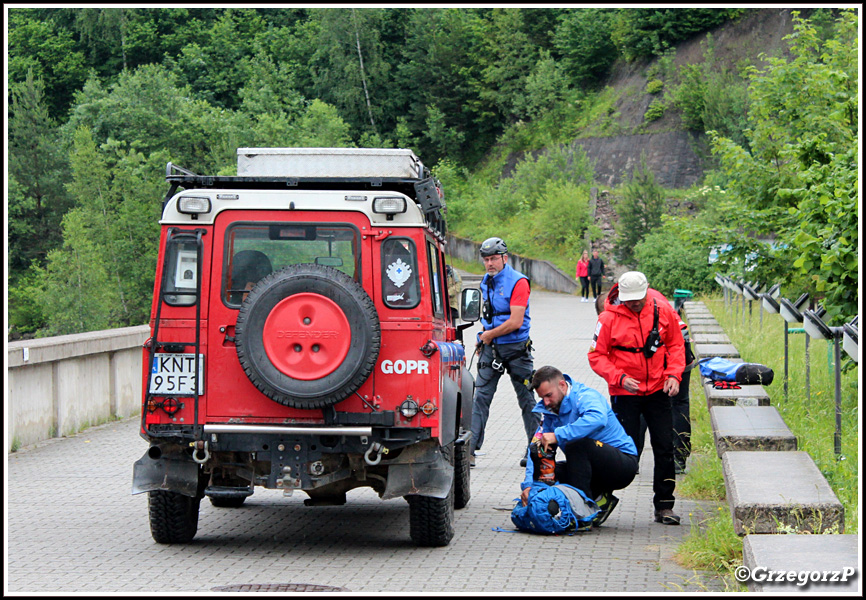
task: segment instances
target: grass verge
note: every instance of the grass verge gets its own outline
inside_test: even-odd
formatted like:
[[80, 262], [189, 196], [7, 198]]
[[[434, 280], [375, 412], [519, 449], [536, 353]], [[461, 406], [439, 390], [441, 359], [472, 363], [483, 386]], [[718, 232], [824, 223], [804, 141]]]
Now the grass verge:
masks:
[[692, 453], [688, 461], [688, 473], [677, 483], [677, 496], [713, 502], [713, 508], [699, 515], [689, 514], [690, 530], [673, 557], [679, 564], [687, 568], [711, 571], [718, 575], [727, 591], [740, 591], [744, 589], [734, 578], [733, 569], [742, 564], [742, 540], [735, 534], [730, 513], [727, 509], [725, 488], [721, 460], [717, 457], [706, 400], [699, 373], [693, 371], [689, 386]]
[[[765, 313], [757, 302], [749, 315], [748, 303], [744, 314], [742, 306], [726, 305], [721, 298], [702, 298], [739, 352], [743, 361], [763, 364], [774, 369], [774, 381], [765, 387], [771, 402], [798, 441], [798, 449], [809, 453], [843, 506], [845, 513], [845, 533], [859, 533], [859, 445], [858, 382], [859, 368], [845, 352], [841, 352], [843, 370], [841, 374], [841, 456], [837, 457], [833, 448], [836, 427], [835, 370], [833, 363], [833, 342], [809, 339], [809, 362], [806, 361], [806, 333], [788, 333], [788, 392], [786, 397], [784, 384], [785, 376], [784, 330], [788, 325], [781, 316]], [[807, 372], [809, 376], [808, 389], [806, 383]]]

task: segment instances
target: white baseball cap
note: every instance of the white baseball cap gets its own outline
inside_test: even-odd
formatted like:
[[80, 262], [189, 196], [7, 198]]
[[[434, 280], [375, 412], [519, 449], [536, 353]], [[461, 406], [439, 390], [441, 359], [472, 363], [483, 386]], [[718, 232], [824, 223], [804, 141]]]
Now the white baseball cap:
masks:
[[626, 301], [639, 300], [643, 299], [646, 295], [648, 287], [647, 279], [643, 273], [635, 271], [630, 271], [625, 273], [620, 277], [618, 289], [620, 301]]

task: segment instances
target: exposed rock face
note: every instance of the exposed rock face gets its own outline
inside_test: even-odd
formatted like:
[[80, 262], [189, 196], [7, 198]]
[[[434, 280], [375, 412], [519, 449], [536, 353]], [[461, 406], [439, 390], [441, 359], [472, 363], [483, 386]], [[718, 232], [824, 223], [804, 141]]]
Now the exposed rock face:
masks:
[[681, 131], [598, 138], [588, 138], [575, 140], [574, 144], [582, 146], [590, 158], [595, 161], [595, 179], [600, 185], [615, 186], [629, 180], [634, 170], [640, 163], [641, 154], [644, 153], [658, 184], [666, 188], [687, 188], [699, 182], [703, 176], [705, 165], [700, 156], [704, 154], [705, 143], [701, 137], [693, 132]]
[[[666, 95], [677, 80], [672, 72], [658, 76], [665, 82], [665, 92], [653, 95], [645, 92], [649, 73], [658, 66], [658, 60], [645, 60], [628, 63], [619, 61], [604, 85], [617, 93], [617, 100], [606, 118], [612, 120], [611, 128], [620, 135], [578, 138], [571, 143], [571, 147], [581, 146], [595, 165], [595, 179], [599, 186], [616, 187], [629, 180], [643, 153], [647, 155], [647, 163], [660, 185], [669, 189], [684, 189], [701, 181], [705, 170], [711, 168], [710, 154], [706, 137], [702, 132], [687, 131], [677, 110]], [[721, 66], [736, 71], [745, 64], [764, 65], [766, 56], [784, 55], [788, 46], [783, 38], [793, 32], [792, 13], [797, 9], [783, 8], [751, 9], [741, 18], [678, 45], [670, 69], [678, 69], [685, 65], [702, 63], [708, 44], [708, 36], [712, 36], [713, 55]], [[645, 122], [645, 115], [652, 99], [665, 99], [666, 108], [663, 116], [652, 122]], [[527, 155], [538, 156], [543, 148], [509, 157], [503, 170], [503, 176], [509, 176], [518, 160]], [[807, 16], [811, 9], [800, 9], [801, 16]]]

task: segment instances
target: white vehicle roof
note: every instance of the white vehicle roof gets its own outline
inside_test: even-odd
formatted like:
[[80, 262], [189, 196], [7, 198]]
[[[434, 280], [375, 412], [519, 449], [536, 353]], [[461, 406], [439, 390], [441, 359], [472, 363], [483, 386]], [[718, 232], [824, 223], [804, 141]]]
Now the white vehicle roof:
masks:
[[[232, 189], [192, 189], [176, 193], [165, 205], [160, 223], [164, 225], [200, 225], [213, 224], [217, 214], [232, 210], [283, 210], [326, 211], [343, 212], [350, 211], [364, 213], [373, 225], [392, 227], [423, 227], [427, 225], [424, 215], [417, 204], [405, 195], [395, 191], [369, 192], [353, 190], [258, 190]], [[406, 205], [406, 212], [392, 215], [373, 213], [374, 198], [402, 198]], [[208, 212], [192, 214], [181, 212], [179, 202], [181, 198], [196, 198], [207, 199], [211, 208]]]
[[383, 177], [417, 179], [423, 179], [424, 166], [410, 149], [347, 148], [238, 148], [237, 153], [237, 176], [354, 178]]

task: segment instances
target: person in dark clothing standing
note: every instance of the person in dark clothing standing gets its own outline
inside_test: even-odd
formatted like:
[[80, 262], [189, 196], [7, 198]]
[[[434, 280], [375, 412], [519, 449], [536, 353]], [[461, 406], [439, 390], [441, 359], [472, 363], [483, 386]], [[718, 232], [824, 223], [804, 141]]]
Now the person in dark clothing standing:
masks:
[[592, 253], [592, 257], [589, 261], [588, 270], [594, 299], [597, 299], [601, 292], [601, 279], [604, 273], [604, 262], [599, 256], [598, 251], [594, 250]]
[[653, 482], [655, 521], [678, 526], [681, 517], [674, 513], [675, 469], [672, 431], [673, 427], [671, 398], [678, 395], [686, 361], [684, 341], [679, 325], [679, 316], [666, 301], [659, 302], [655, 295], [659, 293], [650, 289], [643, 273], [632, 271], [623, 274], [619, 280], [618, 291], [619, 305], [606, 304], [604, 311], [600, 313], [588, 356], [591, 369], [608, 383], [612, 408], [627, 434], [634, 440], [638, 439], [641, 414], [646, 419], [654, 458]]

